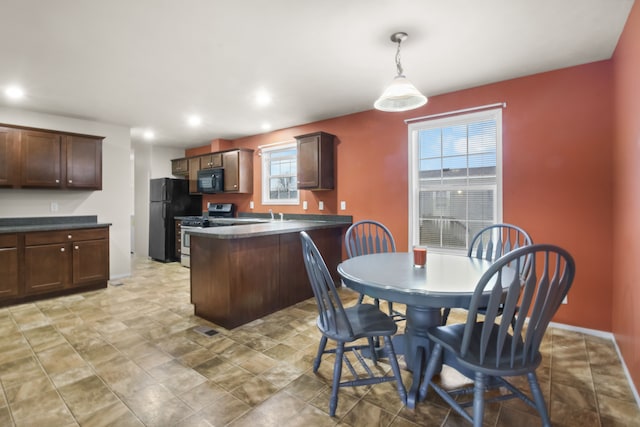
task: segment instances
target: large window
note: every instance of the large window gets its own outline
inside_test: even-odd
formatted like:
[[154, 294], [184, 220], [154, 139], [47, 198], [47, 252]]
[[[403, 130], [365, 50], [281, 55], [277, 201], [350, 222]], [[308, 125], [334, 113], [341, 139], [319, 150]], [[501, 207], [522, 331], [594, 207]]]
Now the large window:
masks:
[[501, 136], [502, 132], [501, 109], [497, 109], [469, 114], [418, 122], [409, 125], [410, 165], [409, 187], [410, 241], [414, 244], [426, 245], [431, 249], [446, 251], [465, 251], [471, 238], [483, 227], [501, 221], [502, 217], [501, 162]]
[[297, 147], [295, 141], [262, 149], [262, 204], [284, 205], [299, 204], [299, 192], [297, 188]]

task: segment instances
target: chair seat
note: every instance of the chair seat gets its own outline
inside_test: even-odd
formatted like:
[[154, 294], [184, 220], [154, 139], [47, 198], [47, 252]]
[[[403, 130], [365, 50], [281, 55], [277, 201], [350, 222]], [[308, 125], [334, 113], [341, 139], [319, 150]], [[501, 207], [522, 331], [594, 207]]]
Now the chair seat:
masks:
[[[359, 304], [354, 306], [345, 308], [344, 311], [353, 331], [353, 336], [349, 336], [344, 333], [348, 328], [338, 326], [339, 333], [323, 328], [319, 317], [317, 325], [321, 332], [330, 338], [339, 341], [353, 341], [362, 338], [394, 335], [397, 331], [397, 325], [391, 318], [374, 305], [370, 304]], [[331, 318], [331, 313], [326, 314]], [[337, 319], [339, 324], [341, 319]]]
[[[492, 328], [486, 351], [484, 355], [484, 361], [480, 361], [480, 356], [483, 352], [481, 348], [481, 333], [484, 322], [476, 322], [473, 326], [469, 348], [464, 356], [460, 353], [465, 327], [464, 323], [431, 328], [428, 333], [429, 338], [434, 342], [440, 343], [445, 349], [453, 354], [462, 366], [490, 375], [501, 376], [507, 369], [513, 375], [520, 375], [519, 366], [522, 368], [522, 372], [530, 372], [533, 366], [537, 367], [541, 360], [541, 354], [537, 351], [533, 361], [524, 361], [516, 359], [512, 367], [511, 362], [511, 351], [497, 353], [497, 345], [498, 329], [501, 325], [495, 324]], [[513, 353], [519, 355], [523, 354], [523, 342], [520, 336], [514, 337], [508, 333], [504, 338], [503, 348], [510, 349], [514, 344]]]

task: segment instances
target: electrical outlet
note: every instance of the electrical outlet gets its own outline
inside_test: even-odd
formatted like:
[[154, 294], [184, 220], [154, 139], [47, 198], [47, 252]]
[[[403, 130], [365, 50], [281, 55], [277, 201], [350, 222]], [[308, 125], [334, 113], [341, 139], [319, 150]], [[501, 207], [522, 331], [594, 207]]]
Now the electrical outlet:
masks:
[[58, 210], [58, 203], [54, 201], [52, 201], [50, 205], [50, 211], [53, 212], [57, 212]]
[[340, 204], [340, 209], [342, 210], [346, 210], [346, 201], [341, 201]]
[[308, 203], [305, 199], [305, 201], [303, 201], [303, 209], [306, 210], [308, 209]]
[[562, 304], [568, 304], [568, 298], [569, 297], [565, 296], [562, 302]]
[[254, 209], [254, 201], [250, 201], [250, 209]]
[[324, 210], [324, 203], [323, 201], [319, 201], [319, 210], [322, 210], [320, 211]]

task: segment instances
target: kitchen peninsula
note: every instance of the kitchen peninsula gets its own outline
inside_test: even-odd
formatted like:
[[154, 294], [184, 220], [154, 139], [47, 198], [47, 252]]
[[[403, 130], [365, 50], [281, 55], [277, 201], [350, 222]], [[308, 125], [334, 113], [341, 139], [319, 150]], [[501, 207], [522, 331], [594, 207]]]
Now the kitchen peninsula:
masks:
[[276, 220], [244, 225], [206, 228], [191, 230], [191, 300], [195, 308], [195, 314], [227, 329], [231, 329], [309, 298], [313, 296], [303, 261], [299, 231], [308, 231], [323, 255], [335, 281], [339, 280], [336, 269], [337, 265], [341, 260], [343, 231], [351, 224], [351, 216], [334, 216], [327, 220]]

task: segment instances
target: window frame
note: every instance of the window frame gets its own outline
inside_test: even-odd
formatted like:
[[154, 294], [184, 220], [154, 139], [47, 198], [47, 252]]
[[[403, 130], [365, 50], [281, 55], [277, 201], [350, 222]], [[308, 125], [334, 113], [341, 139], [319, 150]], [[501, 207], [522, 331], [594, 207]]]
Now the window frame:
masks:
[[[296, 139], [273, 144], [273, 146], [261, 148], [262, 185], [261, 192], [261, 199], [262, 205], [300, 205], [300, 190], [297, 188], [296, 199], [270, 199], [270, 166], [271, 153], [279, 151], [284, 151], [294, 149], [297, 157], [297, 144]], [[297, 161], [296, 164], [296, 171], [295, 175], [297, 178]]]
[[[408, 123], [408, 219], [409, 223], [408, 232], [409, 247], [419, 244], [420, 238], [419, 211], [419, 195], [420, 191], [419, 178], [419, 132], [423, 130], [467, 124], [489, 119], [495, 120], [497, 132], [496, 139], [496, 179], [495, 216], [494, 220], [497, 224], [502, 222], [503, 214], [502, 149], [503, 142], [502, 113], [502, 108], [494, 108], [481, 111], [427, 119]], [[429, 249], [435, 252], [442, 253], [462, 254], [463, 249], [456, 249], [436, 247]], [[468, 186], [465, 188], [482, 188], [488, 186], [485, 184], [473, 186]], [[466, 248], [464, 254], [466, 255]]]

